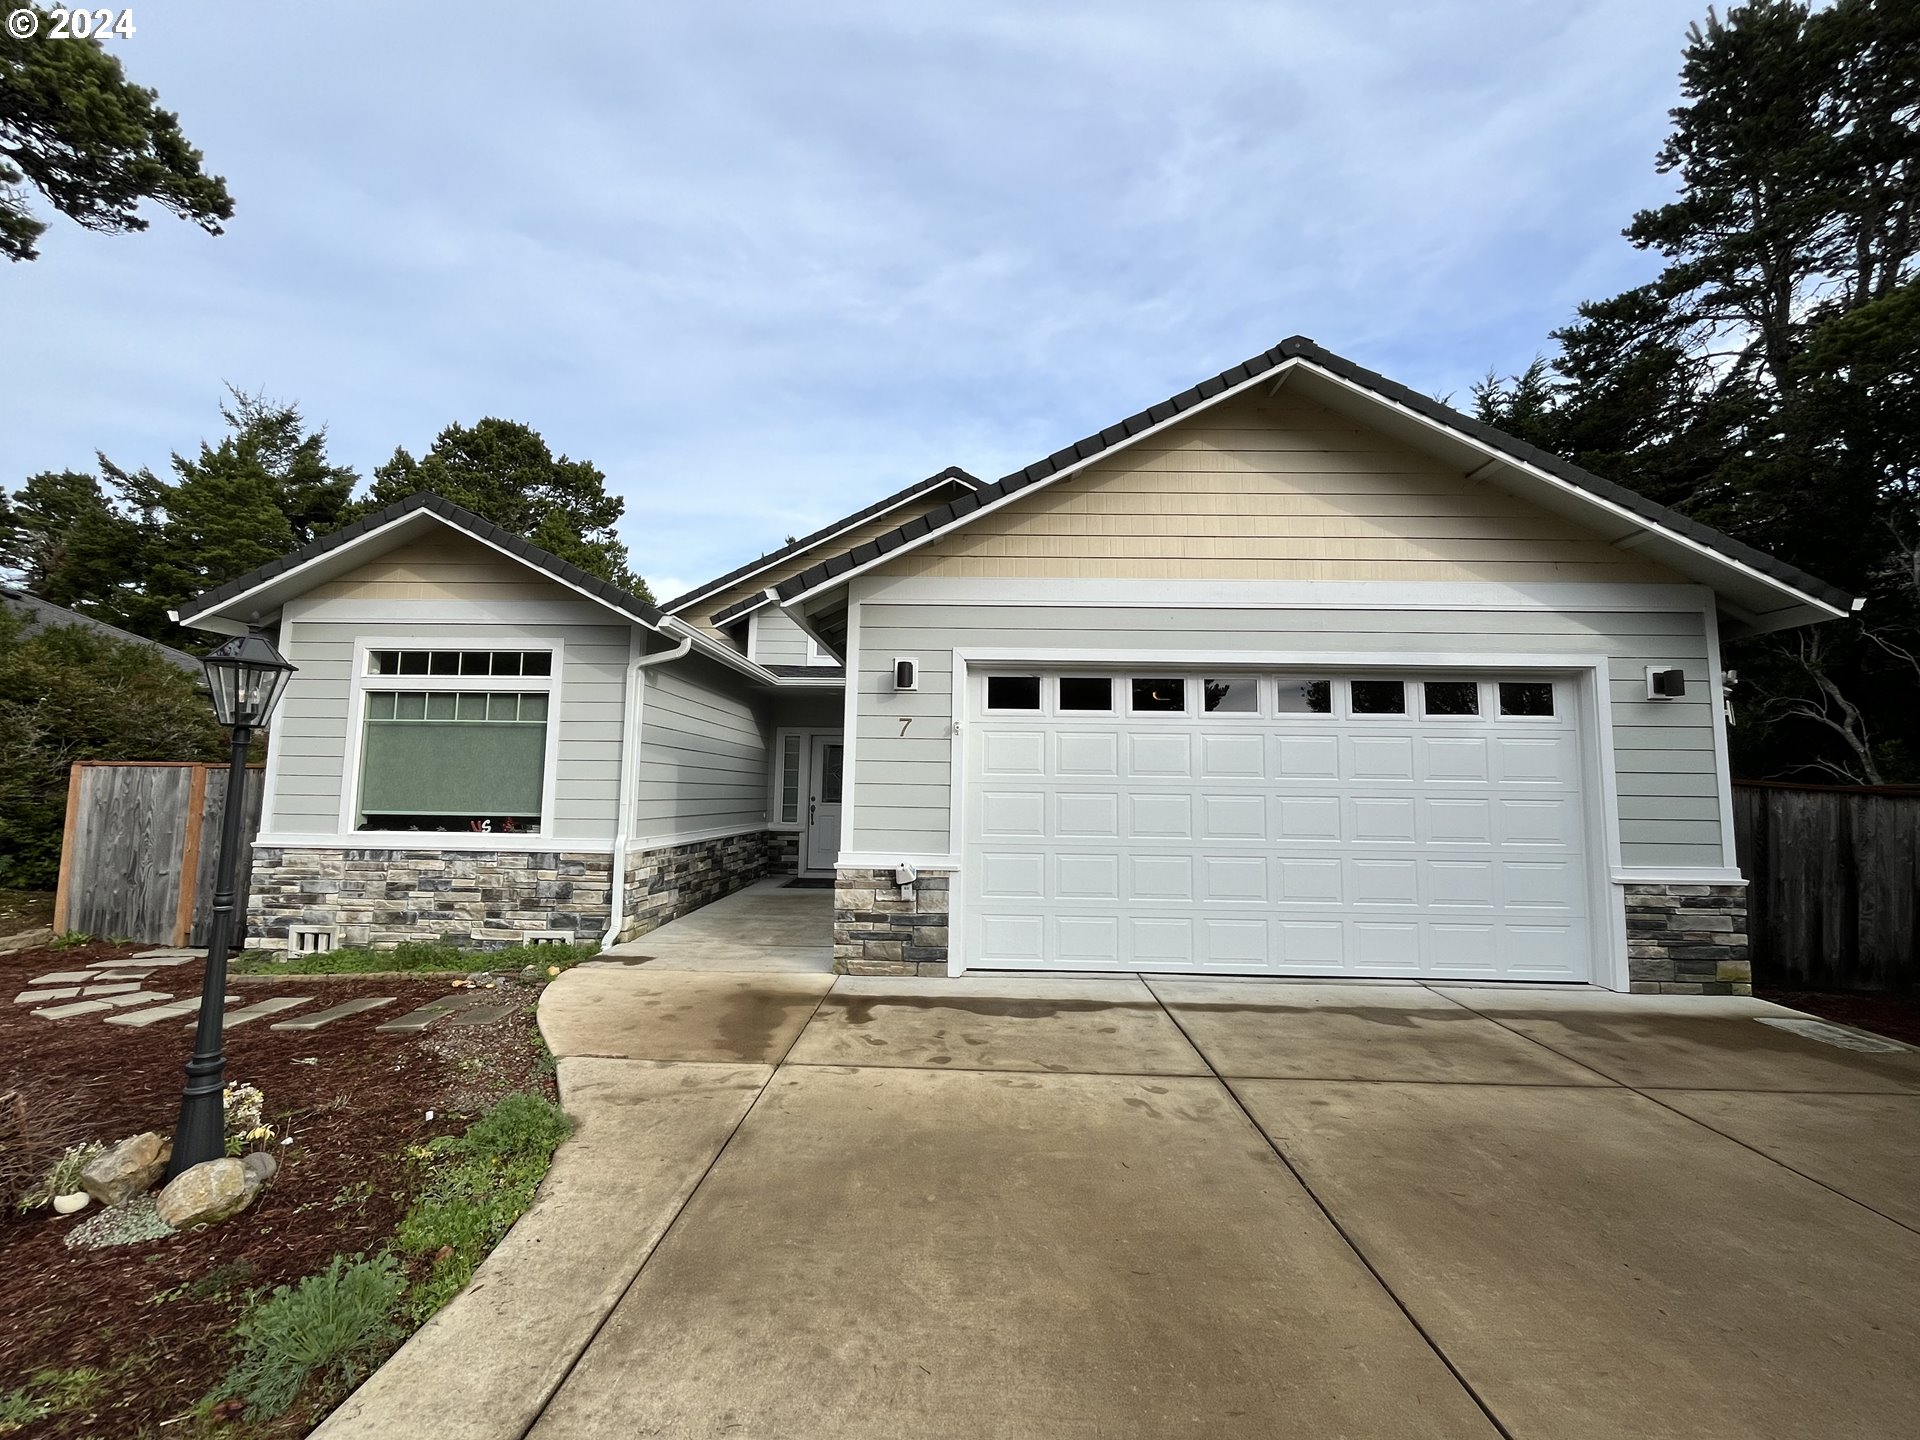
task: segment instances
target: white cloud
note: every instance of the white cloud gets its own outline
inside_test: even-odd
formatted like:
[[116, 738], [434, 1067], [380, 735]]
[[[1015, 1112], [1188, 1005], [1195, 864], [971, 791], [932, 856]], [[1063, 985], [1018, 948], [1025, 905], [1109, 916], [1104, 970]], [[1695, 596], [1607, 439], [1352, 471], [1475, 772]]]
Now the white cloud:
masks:
[[915, 6], [714, 4], [592, 12], [483, 3], [451, 9], [353, 1], [299, 8], [181, 0], [118, 48], [135, 79], [155, 86], [236, 193], [237, 220], [219, 240], [162, 217], [144, 237], [98, 238], [57, 220], [38, 263], [8, 269], [7, 337], [33, 381], [0, 399], [0, 483], [107, 451], [123, 464], [158, 464], [211, 429], [222, 380], [292, 398], [330, 427], [338, 457], [369, 471], [401, 443], [418, 452], [444, 424], [496, 413], [534, 423], [557, 449], [596, 461], [628, 499], [627, 542], [662, 596], [723, 570], [951, 462], [992, 478], [1298, 331], [1424, 390], [1460, 392], [1488, 366], [1522, 366], [1579, 299], [1624, 287], [1647, 272], [1617, 231], [1670, 184], [1652, 171], [1693, 0], [1570, 9], [1514, 0], [1467, 6], [1256, 0], [928, 0]]

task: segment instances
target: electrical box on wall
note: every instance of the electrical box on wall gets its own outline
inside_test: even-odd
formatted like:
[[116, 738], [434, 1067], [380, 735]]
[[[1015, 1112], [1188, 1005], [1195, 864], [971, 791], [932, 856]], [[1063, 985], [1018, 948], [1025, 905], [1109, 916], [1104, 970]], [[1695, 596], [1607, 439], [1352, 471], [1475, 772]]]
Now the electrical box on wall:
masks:
[[1646, 667], [1647, 699], [1658, 700], [1681, 698], [1685, 693], [1685, 675], [1681, 669], [1650, 666]]
[[918, 690], [918, 662], [916, 658], [907, 657], [893, 659], [893, 687], [896, 692], [910, 692]]

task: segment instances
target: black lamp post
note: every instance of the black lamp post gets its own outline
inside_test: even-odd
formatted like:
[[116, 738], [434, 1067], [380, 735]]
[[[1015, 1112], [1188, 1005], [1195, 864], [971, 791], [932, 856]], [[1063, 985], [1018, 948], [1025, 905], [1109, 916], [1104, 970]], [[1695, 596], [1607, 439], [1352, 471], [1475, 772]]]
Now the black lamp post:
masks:
[[194, 1054], [187, 1064], [182, 1106], [166, 1176], [169, 1180], [194, 1165], [225, 1155], [223, 1020], [227, 961], [234, 937], [236, 872], [243, 841], [246, 760], [254, 730], [266, 724], [294, 668], [257, 629], [223, 642], [205, 657], [204, 666], [218, 723], [232, 728], [232, 744]]

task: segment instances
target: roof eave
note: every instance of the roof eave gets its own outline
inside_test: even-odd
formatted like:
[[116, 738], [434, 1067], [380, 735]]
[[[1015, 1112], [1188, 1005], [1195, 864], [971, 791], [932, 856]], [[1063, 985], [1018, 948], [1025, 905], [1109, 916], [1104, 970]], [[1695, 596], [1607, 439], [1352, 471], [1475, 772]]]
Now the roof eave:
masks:
[[859, 547], [830, 559], [772, 588], [787, 609], [845, 586], [852, 578], [1031, 492], [1066, 477], [1210, 406], [1261, 385], [1275, 390], [1297, 369], [1347, 390], [1372, 405], [1386, 407], [1483, 454], [1487, 470], [1497, 466], [1564, 493], [1581, 505], [1608, 512], [1631, 533], [1653, 534], [1685, 550], [1688, 569], [1717, 573], [1721, 581], [1702, 580], [1717, 593], [1760, 586], [1788, 603], [1778, 608], [1737, 607], [1750, 615], [1756, 633], [1845, 616], [1857, 607], [1853, 597], [1770, 556], [1665, 509], [1631, 491], [1485, 426], [1319, 347], [1303, 337], [1293, 337], [1273, 349], [993, 484], [999, 495], [961, 497]]
[[759, 559], [662, 603], [661, 608], [665, 614], [680, 614], [719, 591], [742, 584], [767, 571], [828, 544], [847, 531], [949, 485], [957, 485], [970, 493], [980, 488], [982, 482], [956, 466], [950, 466], [864, 509], [842, 518], [792, 544], [769, 552]]

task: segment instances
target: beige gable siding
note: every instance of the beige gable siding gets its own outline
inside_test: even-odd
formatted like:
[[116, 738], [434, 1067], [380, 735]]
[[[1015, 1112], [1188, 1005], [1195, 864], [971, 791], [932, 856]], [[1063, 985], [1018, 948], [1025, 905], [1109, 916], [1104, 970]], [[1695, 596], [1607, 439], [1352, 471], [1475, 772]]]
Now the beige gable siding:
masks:
[[[952, 487], [946, 487], [866, 522], [820, 546], [783, 559], [780, 563], [699, 601], [686, 612], [684, 618], [719, 636], [721, 632], [709, 623], [709, 617], [803, 571], [824, 558], [839, 555], [888, 533], [932, 509], [956, 492]], [[790, 663], [805, 663], [804, 653], [801, 659]]]
[[565, 598], [573, 593], [538, 575], [522, 564], [470, 538], [450, 532], [441, 532], [388, 553], [333, 581], [313, 587], [305, 598], [316, 600], [331, 599], [479, 599], [496, 600]]
[[1309, 402], [1283, 394], [1271, 400], [1243, 399], [1222, 404], [978, 519], [880, 569], [886, 575], [1011, 578], [1208, 579], [1467, 581], [1610, 581], [1676, 583], [1681, 577], [1605, 543], [1588, 531], [1436, 463]]

